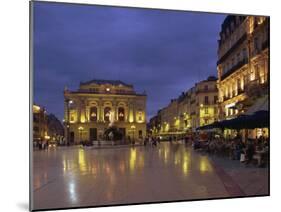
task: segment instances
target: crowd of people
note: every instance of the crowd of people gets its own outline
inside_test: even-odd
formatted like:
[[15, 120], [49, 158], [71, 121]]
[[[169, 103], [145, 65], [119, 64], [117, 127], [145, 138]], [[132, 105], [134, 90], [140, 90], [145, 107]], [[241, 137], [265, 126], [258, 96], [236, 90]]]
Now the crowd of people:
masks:
[[200, 141], [196, 139], [193, 143], [194, 149], [199, 149], [203, 151], [221, 156], [226, 156], [233, 160], [238, 160], [246, 164], [257, 162], [257, 165], [261, 167], [266, 165], [268, 158], [268, 152], [269, 148], [268, 143], [268, 139], [262, 136], [258, 138], [254, 139], [249, 139], [244, 143], [240, 137], [232, 138], [234, 139], [215, 138], [209, 139], [205, 141]]

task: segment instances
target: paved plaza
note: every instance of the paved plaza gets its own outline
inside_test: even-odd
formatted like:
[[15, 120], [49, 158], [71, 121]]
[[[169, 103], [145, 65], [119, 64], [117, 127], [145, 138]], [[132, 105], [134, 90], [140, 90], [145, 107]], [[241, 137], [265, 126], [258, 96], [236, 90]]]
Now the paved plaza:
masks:
[[268, 168], [257, 168], [251, 165], [247, 167], [239, 162], [230, 160], [225, 157], [221, 158], [194, 151], [192, 148], [179, 143], [170, 144], [168, 143], [162, 143], [156, 147], [145, 147], [141, 146], [133, 147], [117, 147], [101, 149], [94, 149], [90, 147], [83, 148], [79, 147], [60, 147], [54, 148], [44, 151], [33, 151], [34, 167], [34, 209], [93, 206], [116, 204], [141, 203], [150, 202], [202, 199], [224, 197], [233, 197], [253, 195], [268, 195]]

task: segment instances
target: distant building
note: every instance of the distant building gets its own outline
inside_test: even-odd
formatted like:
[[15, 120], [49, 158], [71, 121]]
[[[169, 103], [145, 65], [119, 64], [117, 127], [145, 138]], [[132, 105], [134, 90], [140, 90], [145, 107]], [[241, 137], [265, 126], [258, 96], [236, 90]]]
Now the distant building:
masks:
[[202, 81], [195, 84], [195, 86], [184, 92], [177, 98], [171, 100], [169, 104], [165, 107], [158, 111], [157, 115], [152, 118], [149, 125], [151, 129], [149, 130], [155, 135], [161, 135], [167, 134], [174, 135], [183, 134], [187, 132], [195, 131], [197, 127], [205, 125], [212, 123], [217, 120], [217, 100], [218, 102], [217, 78], [212, 76], [207, 79]]
[[268, 67], [269, 59], [269, 18], [260, 16], [240, 16], [228, 15], [221, 26], [220, 38], [218, 42], [218, 60], [217, 65], [218, 77], [219, 103], [219, 118], [220, 120], [233, 118], [246, 112], [249, 107], [256, 101], [256, 99], [268, 93], [268, 79], [269, 71]]
[[33, 105], [33, 141], [35, 145], [42, 141], [50, 141], [50, 140], [58, 142], [62, 140], [64, 135], [64, 129], [62, 123], [57, 119], [55, 115], [51, 114], [47, 114], [47, 112], [45, 108], [41, 106], [34, 104]]
[[190, 97], [191, 95], [190, 102], [190, 116], [191, 127], [193, 131], [198, 127], [213, 123], [217, 120], [218, 112], [217, 107], [218, 101], [217, 78], [212, 76], [207, 79], [202, 81], [195, 84], [195, 88], [190, 90]]
[[33, 104], [33, 108], [32, 106], [33, 112], [33, 142], [36, 142], [43, 141], [47, 135], [47, 115], [46, 111], [44, 107], [40, 107], [39, 105]]
[[65, 104], [65, 125], [66, 133], [69, 134], [69, 140], [71, 144], [78, 143], [82, 140], [93, 141], [104, 138], [103, 137], [105, 130], [108, 129], [111, 122], [122, 132], [123, 137], [140, 138], [146, 136], [146, 93], [140, 94], [135, 92], [133, 85], [130, 85], [118, 80], [93, 80], [80, 83], [79, 89], [76, 91], [70, 91], [66, 89], [64, 92]]
[[59, 142], [63, 139], [64, 135], [64, 128], [62, 124], [58, 118], [53, 114], [48, 114], [47, 117], [47, 133], [51, 140], [53, 140]]

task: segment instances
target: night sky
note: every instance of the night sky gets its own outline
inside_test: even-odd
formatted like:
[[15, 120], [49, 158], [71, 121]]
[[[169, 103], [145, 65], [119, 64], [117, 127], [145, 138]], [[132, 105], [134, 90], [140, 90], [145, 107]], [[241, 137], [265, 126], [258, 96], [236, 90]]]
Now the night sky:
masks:
[[45, 107], [48, 113], [54, 113], [61, 121], [63, 117], [63, 91], [66, 85], [71, 91], [78, 88], [80, 81], [88, 81], [92, 79], [101, 79], [120, 80], [134, 85], [136, 91], [141, 92], [146, 91], [148, 96], [147, 101], [147, 107], [148, 119], [156, 114], [157, 110], [167, 105], [171, 98], [175, 98], [194, 85], [194, 83], [205, 79], [210, 75], [216, 75], [217, 47], [217, 42], [221, 25], [226, 15], [202, 13], [126, 8], [52, 3], [34, 2], [34, 102]]

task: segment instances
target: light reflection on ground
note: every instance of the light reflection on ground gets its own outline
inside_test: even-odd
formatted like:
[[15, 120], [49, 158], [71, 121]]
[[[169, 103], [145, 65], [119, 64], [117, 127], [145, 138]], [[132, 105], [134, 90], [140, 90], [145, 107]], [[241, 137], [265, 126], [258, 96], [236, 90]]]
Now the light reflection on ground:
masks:
[[106, 149], [98, 149], [71, 147], [64, 147], [54, 150], [34, 152], [34, 205], [35, 209], [46, 208], [53, 208], [102, 205], [109, 204], [122, 204], [142, 202], [196, 199], [220, 197], [228, 197], [229, 193], [226, 189], [223, 182], [216, 172], [208, 156], [195, 152], [189, 147], [179, 144], [162, 143], [156, 147], [130, 147]]

